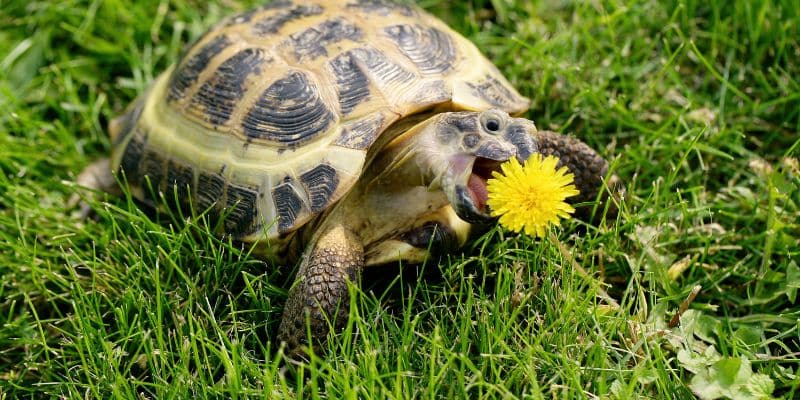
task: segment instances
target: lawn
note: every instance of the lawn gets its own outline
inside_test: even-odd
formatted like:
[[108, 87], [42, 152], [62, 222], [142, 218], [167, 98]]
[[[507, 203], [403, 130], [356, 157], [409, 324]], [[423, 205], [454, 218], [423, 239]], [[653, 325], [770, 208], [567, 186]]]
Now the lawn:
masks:
[[164, 69], [178, 59], [184, 46], [221, 18], [254, 5], [245, 1], [0, 0], [0, 400], [23, 398], [518, 398], [800, 398], [800, 391], [800, 163], [800, 1], [708, 0], [525, 1], [521, 0], [425, 1], [418, 3], [476, 43], [523, 94], [534, 100], [527, 115], [541, 127], [580, 137], [610, 159], [629, 192], [618, 217], [593, 226], [573, 219], [542, 241], [493, 228], [461, 252], [418, 266], [389, 266], [366, 273], [362, 290], [353, 289], [350, 321], [343, 333], [328, 342], [328, 354], [288, 372], [275, 336], [293, 266], [268, 263], [251, 256], [249, 248], [211, 236], [204, 225], [144, 212], [127, 198], [97, 199], [94, 219], [79, 220], [65, 204], [79, 190], [70, 183], [84, 166], [110, 152], [106, 125]]

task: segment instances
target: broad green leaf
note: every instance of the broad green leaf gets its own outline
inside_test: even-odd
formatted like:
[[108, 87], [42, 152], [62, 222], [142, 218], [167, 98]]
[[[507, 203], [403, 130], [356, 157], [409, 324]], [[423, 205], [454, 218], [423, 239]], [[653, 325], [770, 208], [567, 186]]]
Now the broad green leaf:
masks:
[[707, 368], [699, 371], [691, 380], [690, 387], [697, 396], [704, 400], [723, 398], [739, 400], [765, 400], [772, 399], [772, 392], [774, 388], [774, 383], [771, 378], [764, 374], [753, 374], [750, 362], [745, 356], [739, 357], [727, 357], [719, 360]]
[[[742, 369], [742, 359], [738, 358], [723, 358], [716, 363], [713, 368], [717, 371], [716, 377], [722, 386], [731, 386], [735, 384], [741, 369]], [[749, 374], [752, 371], [747, 371], [747, 375], [746, 378], [749, 378]]]
[[775, 388], [775, 385], [772, 379], [768, 375], [758, 373], [751, 376], [746, 385], [746, 389], [757, 399], [773, 399], [772, 394]]
[[744, 344], [748, 346], [753, 346], [757, 345], [761, 342], [764, 331], [761, 326], [753, 325], [741, 325], [734, 333], [734, 337], [740, 340]]
[[721, 325], [720, 321], [717, 319], [705, 314], [701, 314], [698, 318], [694, 333], [699, 338], [708, 343], [714, 343], [715, 339], [714, 339], [717, 334]]
[[682, 367], [696, 374], [706, 370], [710, 366], [720, 360], [720, 356], [716, 351], [715, 346], [708, 346], [703, 353], [698, 353], [690, 350], [684, 349], [679, 350], [677, 354], [677, 358]]

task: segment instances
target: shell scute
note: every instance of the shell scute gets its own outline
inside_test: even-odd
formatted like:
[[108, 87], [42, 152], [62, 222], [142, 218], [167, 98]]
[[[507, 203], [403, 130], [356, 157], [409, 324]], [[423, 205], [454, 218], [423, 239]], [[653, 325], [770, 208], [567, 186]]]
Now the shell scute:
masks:
[[350, 51], [350, 54], [361, 62], [366, 66], [368, 71], [377, 82], [384, 87], [399, 83], [404, 83], [410, 81], [415, 78], [413, 73], [387, 56], [383, 51], [373, 47], [362, 47]]
[[354, 58], [350, 52], [346, 52], [339, 55], [330, 60], [328, 64], [334, 77], [336, 77], [337, 92], [341, 114], [345, 116], [349, 114], [362, 102], [368, 99], [370, 95], [370, 81]]
[[253, 33], [260, 36], [264, 36], [277, 33], [283, 26], [292, 21], [311, 16], [319, 15], [323, 13], [323, 9], [320, 5], [314, 4], [303, 4], [292, 6], [286, 10], [282, 10], [275, 14], [264, 17], [254, 22], [252, 28]]
[[199, 114], [207, 121], [214, 125], [220, 125], [228, 122], [233, 112], [238, 106], [246, 91], [246, 83], [249, 76], [260, 74], [265, 58], [263, 50], [258, 48], [247, 48], [238, 52], [220, 64], [211, 77], [205, 81], [192, 98], [189, 112]]
[[298, 71], [290, 71], [288, 75], [272, 83], [261, 95], [245, 117], [242, 124], [242, 128], [249, 139], [257, 139], [269, 141], [288, 146], [297, 146], [322, 134], [336, 121], [336, 117], [321, 98], [319, 91], [308, 78], [306, 73]]
[[132, 134], [137, 130], [137, 124], [144, 106], [144, 97], [138, 98], [128, 106], [125, 113], [118, 117], [113, 119], [109, 125], [109, 132], [114, 146], [118, 146]]
[[300, 175], [300, 179], [308, 195], [310, 203], [310, 209], [312, 213], [317, 213], [323, 211], [328, 205], [330, 200], [337, 188], [339, 183], [339, 175], [335, 168], [327, 164], [323, 163]]
[[197, 82], [199, 76], [208, 66], [212, 58], [221, 52], [232, 44], [231, 39], [224, 35], [219, 35], [207, 42], [187, 59], [182, 64], [172, 75], [167, 96], [168, 101], [174, 101], [183, 98], [190, 87]]
[[219, 218], [221, 206], [220, 201], [223, 195], [225, 187], [225, 181], [223, 177], [216, 173], [202, 171], [198, 174], [195, 199], [198, 212], [207, 212], [208, 219], [215, 222]]
[[473, 89], [473, 94], [482, 98], [495, 107], [501, 109], [508, 109], [514, 107], [519, 101], [519, 96], [511, 92], [508, 87], [500, 82], [493, 76], [487, 75], [480, 82], [467, 84]]
[[357, 150], [364, 150], [369, 148], [375, 141], [387, 123], [385, 116], [379, 113], [349, 123], [342, 126], [341, 131], [339, 135], [333, 143], [339, 146]]
[[229, 184], [226, 190], [226, 207], [224, 213], [224, 228], [225, 232], [236, 237], [240, 237], [252, 233], [256, 228], [258, 219], [257, 210], [257, 205], [258, 191], [244, 186], [233, 184]]
[[144, 148], [147, 140], [146, 136], [138, 134], [133, 134], [126, 146], [121, 159], [119, 167], [125, 175], [124, 177], [129, 184], [138, 183], [139, 177], [139, 164], [144, 153]]
[[181, 201], [188, 202], [192, 187], [194, 187], [194, 171], [192, 167], [184, 163], [170, 159], [167, 164], [166, 183], [165, 192], [169, 198], [175, 197]]
[[158, 198], [162, 190], [162, 183], [164, 182], [167, 159], [157, 151], [151, 148], [146, 147], [139, 165], [138, 174], [141, 180], [140, 185], [146, 197], [146, 201], [153, 205], [158, 204]]
[[354, 42], [359, 42], [363, 36], [363, 32], [361, 28], [341, 17], [335, 17], [295, 34], [291, 35], [284, 45], [292, 50], [293, 56], [298, 62], [302, 62], [306, 60], [312, 60], [319, 57], [328, 55], [327, 46], [347, 40]]
[[304, 211], [305, 205], [301, 198], [294, 189], [293, 180], [289, 179], [284, 182], [276, 186], [272, 190], [272, 197], [274, 202], [274, 206], [278, 217], [277, 221], [278, 231], [282, 233], [288, 232], [295, 226], [295, 222], [301, 215]]
[[383, 30], [398, 47], [404, 55], [417, 65], [422, 73], [426, 75], [436, 75], [446, 73], [454, 68], [453, 64], [456, 59], [456, 49], [452, 40], [449, 35], [438, 29], [430, 26], [426, 27], [418, 24], [401, 24], [387, 27]]

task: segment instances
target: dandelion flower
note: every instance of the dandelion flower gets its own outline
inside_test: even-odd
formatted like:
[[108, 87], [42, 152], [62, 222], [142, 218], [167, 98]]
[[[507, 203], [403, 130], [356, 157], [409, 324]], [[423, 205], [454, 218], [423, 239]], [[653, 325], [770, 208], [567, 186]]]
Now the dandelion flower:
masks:
[[498, 217], [501, 225], [515, 232], [523, 231], [527, 234], [543, 237], [549, 224], [559, 225], [560, 218], [569, 218], [575, 209], [565, 202], [566, 198], [580, 194], [573, 183], [574, 175], [567, 172], [566, 166], [556, 170], [558, 159], [553, 156], [543, 157], [539, 154], [533, 154], [523, 166], [514, 158], [501, 165], [502, 173], [492, 172], [493, 177], [487, 181], [488, 198], [487, 205], [491, 208], [491, 216]]

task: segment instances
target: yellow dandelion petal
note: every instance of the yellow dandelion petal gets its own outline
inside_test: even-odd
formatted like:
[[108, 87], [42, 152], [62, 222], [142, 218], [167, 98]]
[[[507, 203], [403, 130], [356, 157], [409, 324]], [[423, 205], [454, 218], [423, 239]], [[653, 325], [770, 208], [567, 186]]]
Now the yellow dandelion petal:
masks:
[[561, 218], [568, 218], [575, 211], [573, 207], [565, 202], [566, 198], [580, 194], [573, 182], [575, 176], [565, 167], [557, 169], [558, 159], [552, 156], [543, 157], [539, 154], [534, 154], [522, 165], [514, 158], [502, 164], [501, 172], [493, 172], [492, 177], [487, 181], [488, 199], [487, 204], [491, 210], [491, 215], [499, 218], [499, 223], [510, 230], [540, 237], [544, 236], [549, 224], [559, 225]]

